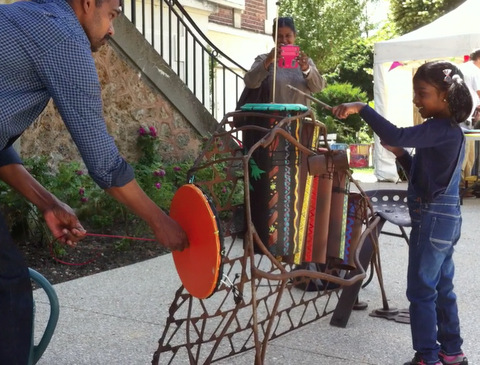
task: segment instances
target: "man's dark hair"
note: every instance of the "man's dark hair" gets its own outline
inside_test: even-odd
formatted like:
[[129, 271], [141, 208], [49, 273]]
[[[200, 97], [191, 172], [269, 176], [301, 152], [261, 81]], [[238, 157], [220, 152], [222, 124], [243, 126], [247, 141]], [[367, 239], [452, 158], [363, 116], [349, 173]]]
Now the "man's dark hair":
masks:
[[[97, 8], [101, 6], [105, 0], [95, 0], [95, 5]], [[123, 0], [121, 0], [119, 1], [120, 7], [124, 8], [123, 7]], [[70, 3], [74, 0], [65, 0], [69, 3]]]
[[480, 49], [477, 49], [473, 51], [472, 52], [469, 56], [470, 60], [475, 61], [480, 58]]
[[[95, 0], [96, 7], [98, 7], [102, 5], [102, 3], [106, 0]], [[119, 5], [122, 9], [124, 5], [124, 1], [123, 0], [119, 0]]]

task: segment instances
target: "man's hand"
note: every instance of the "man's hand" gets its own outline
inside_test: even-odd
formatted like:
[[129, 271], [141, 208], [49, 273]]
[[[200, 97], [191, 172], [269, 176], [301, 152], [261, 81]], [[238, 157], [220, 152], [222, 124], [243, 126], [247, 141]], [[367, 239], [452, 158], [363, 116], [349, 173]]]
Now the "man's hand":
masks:
[[174, 251], [181, 251], [188, 247], [189, 243], [185, 232], [180, 226], [177, 222], [167, 215], [165, 213], [163, 218], [162, 216], [162, 223], [158, 226], [152, 228], [159, 243], [168, 249]]
[[188, 242], [186, 234], [177, 222], [176, 222], [164, 212], [148, 197], [135, 180], [133, 180], [121, 187], [113, 187], [105, 190], [110, 195], [130, 209], [150, 226], [157, 240], [165, 247], [171, 250], [182, 250], [188, 246]]
[[57, 204], [43, 211], [44, 218], [54, 237], [58, 239], [61, 242], [65, 243], [70, 246], [74, 247], [78, 241], [84, 238], [86, 234], [86, 232], [73, 211], [69, 206], [57, 200]]

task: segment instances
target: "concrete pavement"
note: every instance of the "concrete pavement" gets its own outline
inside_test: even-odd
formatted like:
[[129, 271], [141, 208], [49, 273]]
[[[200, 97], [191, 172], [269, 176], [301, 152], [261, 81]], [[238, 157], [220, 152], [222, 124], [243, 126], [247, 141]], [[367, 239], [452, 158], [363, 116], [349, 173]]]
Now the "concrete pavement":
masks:
[[[52, 341], [38, 364], [43, 365], [101, 365], [105, 364], [138, 365], [150, 364], [165, 324], [169, 307], [180, 284], [171, 255], [160, 257], [125, 267], [55, 285], [61, 308], [59, 322]], [[366, 311], [353, 311], [346, 329], [334, 327], [329, 324], [331, 315], [270, 342], [267, 349], [265, 364], [321, 364], [336, 365], [345, 364], [398, 365], [412, 358], [412, 354], [409, 325], [380, 318], [369, 317], [370, 310], [381, 308], [382, 304], [377, 277], [360, 294], [360, 299], [368, 303], [369, 307]], [[456, 286], [465, 351], [471, 364], [480, 364], [480, 347], [475, 340], [480, 337], [480, 329], [476, 322], [480, 305], [479, 281], [480, 275], [479, 255], [477, 246], [480, 239], [480, 226], [479, 221], [480, 199], [466, 198], [463, 205], [463, 231], [455, 256], [456, 267]], [[405, 241], [401, 238], [382, 235], [380, 241], [383, 272], [386, 292], [391, 307], [408, 308], [408, 303], [405, 295], [406, 283], [407, 249]], [[41, 292], [35, 291], [37, 312], [36, 319], [37, 333], [40, 331], [48, 311], [46, 299]], [[380, 188], [405, 189], [407, 184], [379, 183], [362, 177], [361, 187], [365, 190]], [[253, 365], [253, 352], [250, 351], [216, 363], [221, 364]], [[390, 230], [399, 229], [387, 223], [384, 228]], [[172, 364], [189, 364], [179, 360]]]

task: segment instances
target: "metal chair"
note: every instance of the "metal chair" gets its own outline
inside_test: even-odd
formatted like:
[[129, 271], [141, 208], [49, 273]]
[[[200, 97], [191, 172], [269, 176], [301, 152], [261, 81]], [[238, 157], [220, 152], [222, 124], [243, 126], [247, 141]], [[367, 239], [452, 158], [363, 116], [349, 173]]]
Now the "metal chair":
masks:
[[[50, 313], [48, 321], [43, 334], [38, 344], [34, 345], [34, 336], [32, 335], [32, 341], [28, 365], [32, 365], [37, 363], [45, 351], [52, 337], [58, 321], [59, 315], [59, 300], [53, 287], [47, 279], [35, 270], [29, 268], [31, 280], [44, 290], [48, 298], [50, 305]], [[32, 333], [34, 333], [34, 326], [33, 324]], [[34, 304], [34, 315], [35, 313], [35, 302]]]
[[[409, 244], [409, 238], [405, 231], [405, 227], [411, 227], [411, 221], [408, 210], [407, 199], [407, 191], [403, 190], [392, 190], [386, 189], [384, 190], [379, 190], [365, 191], [365, 194], [369, 197], [374, 213], [381, 219], [378, 225], [378, 235], [382, 234], [404, 238], [407, 244]], [[382, 293], [383, 307], [372, 312], [369, 316], [393, 319], [398, 322], [409, 323], [409, 319], [408, 310], [400, 310], [389, 307], [384, 288], [383, 279], [381, 268], [379, 248], [377, 243], [375, 256], [373, 254], [370, 275], [362, 287], [363, 289], [370, 283], [373, 278], [375, 268], [377, 269], [377, 273]], [[387, 221], [399, 227], [400, 233], [383, 230], [383, 226]]]
[[407, 191], [403, 190], [396, 190], [382, 189], [380, 190], [376, 190], [364, 191], [369, 198], [375, 213], [382, 218], [383, 222], [382, 226], [387, 221], [399, 227], [401, 233], [396, 233], [382, 230], [381, 233], [392, 236], [403, 237], [409, 245], [409, 238], [405, 231], [405, 227], [411, 227], [411, 222], [408, 210], [407, 201]]
[[[409, 238], [405, 231], [405, 227], [410, 227], [411, 223], [407, 203], [407, 191], [398, 189], [382, 189], [378, 190], [364, 191], [369, 198], [374, 211], [381, 219], [378, 225], [379, 232], [382, 234], [404, 238], [407, 244], [409, 244]], [[386, 222], [389, 222], [399, 227], [400, 233], [383, 230], [383, 227]], [[373, 266], [372, 266], [369, 277], [362, 286], [363, 289], [370, 283], [373, 278], [374, 272]]]

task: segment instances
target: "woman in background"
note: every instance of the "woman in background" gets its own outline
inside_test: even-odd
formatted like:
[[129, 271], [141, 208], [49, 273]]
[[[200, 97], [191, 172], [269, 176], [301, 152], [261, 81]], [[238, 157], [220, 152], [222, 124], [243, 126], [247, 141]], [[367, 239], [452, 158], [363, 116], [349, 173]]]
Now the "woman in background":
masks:
[[274, 70], [276, 69], [275, 103], [281, 103], [310, 105], [310, 100], [303, 95], [288, 88], [288, 84], [308, 94], [310, 94], [321, 91], [326, 85], [326, 83], [313, 62], [305, 53], [301, 51], [297, 59], [298, 67], [294, 68], [288, 68], [274, 67], [275, 55], [277, 49], [277, 61], [281, 53], [281, 46], [286, 45], [294, 45], [296, 38], [296, 31], [293, 19], [290, 17], [280, 17], [278, 20], [278, 28], [275, 20], [274, 20], [272, 32], [274, 41], [277, 40], [277, 47], [272, 49], [269, 53], [258, 55], [255, 60], [251, 68], [244, 76], [244, 81], [247, 88], [254, 89], [259, 88], [264, 80], [267, 80], [270, 91], [270, 101], [273, 101], [273, 90]]

